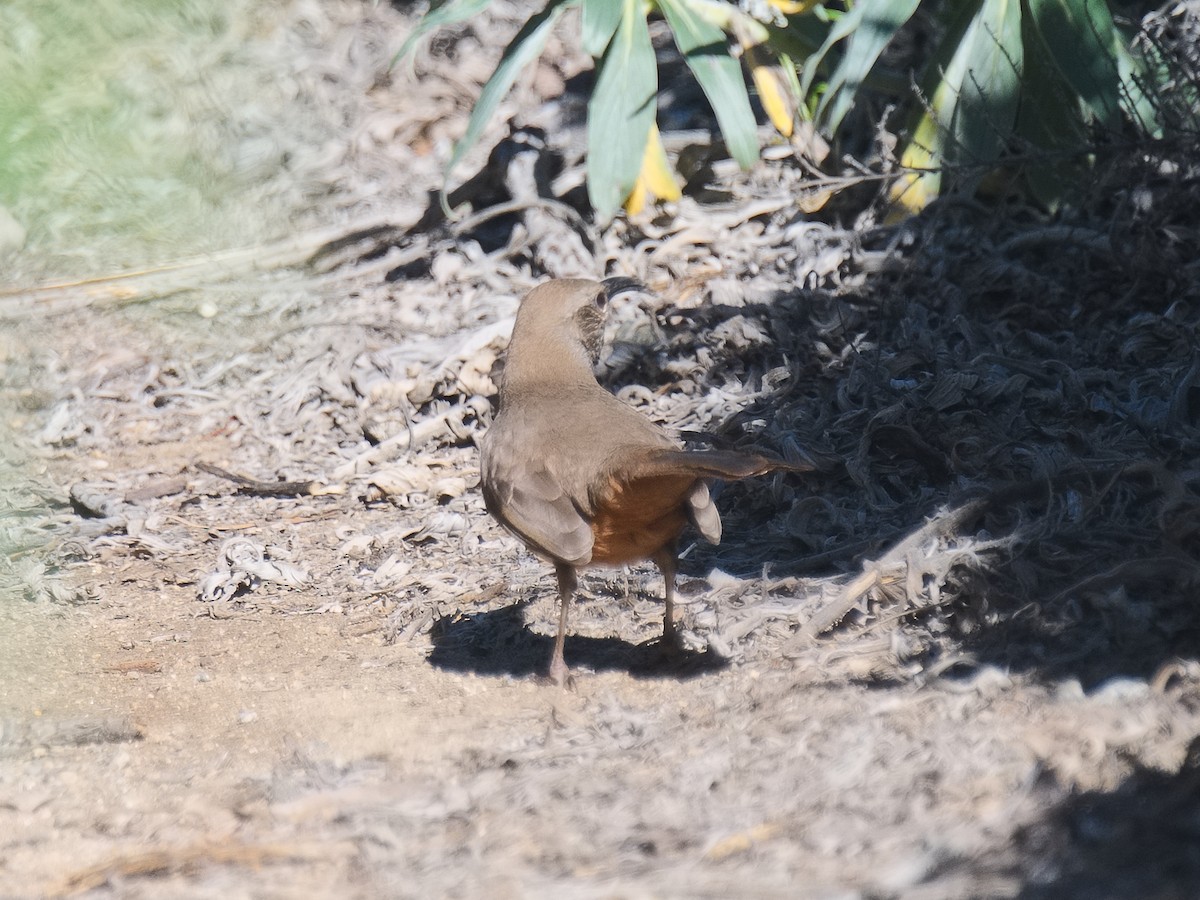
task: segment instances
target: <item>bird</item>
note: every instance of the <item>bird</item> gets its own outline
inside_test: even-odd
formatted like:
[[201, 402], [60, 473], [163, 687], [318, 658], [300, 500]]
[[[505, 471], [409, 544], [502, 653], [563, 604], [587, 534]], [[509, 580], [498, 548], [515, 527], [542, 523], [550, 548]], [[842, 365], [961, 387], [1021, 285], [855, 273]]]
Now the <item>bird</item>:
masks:
[[496, 415], [480, 442], [480, 483], [487, 511], [535, 554], [552, 563], [558, 580], [559, 621], [548, 669], [549, 679], [563, 687], [574, 682], [563, 655], [570, 607], [578, 584], [578, 571], [590, 566], [617, 566], [645, 560], [655, 562], [665, 581], [662, 647], [668, 650], [680, 647], [674, 616], [677, 540], [689, 522], [707, 542], [719, 543], [722, 523], [709, 488], [710, 481], [740, 479], [782, 469], [806, 472], [810, 467], [757, 454], [723, 450], [685, 450], [664, 428], [605, 389], [593, 374], [601, 354], [608, 306], [614, 295], [645, 289], [634, 279], [616, 277], [603, 280], [553, 279], [531, 289], [520, 302], [504, 362]]

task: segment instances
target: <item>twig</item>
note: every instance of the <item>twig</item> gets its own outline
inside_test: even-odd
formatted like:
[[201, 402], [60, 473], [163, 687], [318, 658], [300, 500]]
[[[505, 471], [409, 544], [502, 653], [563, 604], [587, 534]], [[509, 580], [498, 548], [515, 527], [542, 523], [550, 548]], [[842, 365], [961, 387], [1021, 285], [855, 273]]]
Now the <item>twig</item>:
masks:
[[886, 570], [908, 565], [909, 556], [931, 541], [955, 530], [978, 513], [987, 501], [977, 500], [966, 503], [957, 509], [936, 516], [896, 545], [893, 549], [877, 560], [864, 563], [864, 571], [847, 585], [836, 599], [813, 615], [802, 627], [799, 636], [805, 639], [812, 638], [834, 626], [859, 603], [868, 592], [880, 584]]
[[182, 290], [222, 281], [249, 272], [294, 267], [306, 264], [330, 245], [349, 234], [357, 234], [388, 226], [386, 219], [370, 223], [358, 223], [311, 230], [276, 242], [196, 256], [159, 266], [69, 281], [58, 281], [30, 287], [0, 287], [0, 317], [11, 317], [33, 313], [51, 315], [99, 303], [133, 303], [167, 295]]
[[232, 864], [256, 867], [269, 862], [322, 860], [334, 856], [352, 856], [356, 850], [351, 842], [238, 844], [207, 841], [192, 846], [156, 849], [120, 854], [106, 862], [80, 870], [69, 876], [55, 894], [80, 894], [102, 886], [115, 876], [140, 876], [193, 871], [205, 864]]
[[142, 729], [132, 721], [124, 717], [106, 717], [83, 716], [66, 718], [47, 717], [24, 721], [10, 720], [0, 720], [0, 748], [32, 746], [80, 746], [93, 744], [118, 743], [141, 740], [143, 736]]
[[402, 451], [410, 451], [423, 445], [435, 437], [447, 431], [454, 432], [457, 426], [462, 426], [467, 416], [480, 413], [479, 404], [486, 403], [482, 398], [476, 397], [466, 402], [457, 404], [438, 415], [414, 424], [409, 428], [357, 455], [333, 471], [332, 476], [338, 482], [361, 473], [371, 466]]
[[203, 462], [198, 462], [195, 467], [199, 470], [239, 485], [239, 492], [256, 496], [281, 497], [304, 496], [318, 496], [345, 492], [342, 485], [329, 486], [318, 481], [289, 481], [267, 482], [254, 480], [228, 471], [220, 467]]

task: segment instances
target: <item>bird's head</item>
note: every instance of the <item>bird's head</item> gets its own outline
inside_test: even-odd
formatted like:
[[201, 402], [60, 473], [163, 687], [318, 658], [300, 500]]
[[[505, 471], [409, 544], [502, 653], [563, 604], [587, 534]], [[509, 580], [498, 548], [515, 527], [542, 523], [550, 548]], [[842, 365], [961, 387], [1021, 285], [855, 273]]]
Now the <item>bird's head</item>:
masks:
[[645, 289], [640, 283], [630, 278], [616, 277], [598, 281], [579, 279], [559, 279], [546, 282], [532, 289], [521, 302], [517, 315], [508, 355], [521, 357], [523, 366], [531, 371], [543, 371], [561, 378], [568, 369], [591, 376], [592, 368], [598, 361], [603, 346], [604, 328], [610, 299], [622, 293]]

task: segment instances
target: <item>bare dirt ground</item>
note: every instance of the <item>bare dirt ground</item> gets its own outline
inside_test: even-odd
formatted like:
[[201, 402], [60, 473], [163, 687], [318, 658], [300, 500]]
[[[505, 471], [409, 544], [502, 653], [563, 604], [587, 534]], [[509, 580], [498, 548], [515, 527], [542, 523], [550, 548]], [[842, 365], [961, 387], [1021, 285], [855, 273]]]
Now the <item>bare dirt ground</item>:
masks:
[[[194, 251], [238, 251], [186, 260], [134, 244], [67, 245], [31, 228], [26, 252], [9, 254], [3, 339], [5, 568], [0, 610], [0, 897], [725, 897], [892, 898], [1200, 897], [1200, 674], [1197, 311], [1200, 306], [1195, 180], [1166, 158], [1113, 168], [1099, 200], [1066, 222], [951, 203], [913, 223], [881, 226], [861, 188], [844, 192], [815, 217], [802, 170], [780, 151], [742, 175], [710, 147], [684, 201], [650, 221], [598, 229], [578, 216], [581, 59], [567, 27], [506, 103], [453, 200], [471, 215], [447, 223], [430, 194], [472, 100], [522, 13], [504, 5], [422, 48], [411, 71], [384, 72], [413, 18], [386, 5], [248, 4], [191, 55], [205, 78], [165, 75], [199, 133], [227, 151], [244, 195], [213, 206]], [[685, 553], [682, 587], [688, 658], [670, 667], [656, 661], [661, 587], [650, 568], [586, 575], [566, 654], [579, 676], [573, 693], [538, 684], [555, 620], [552, 574], [485, 515], [473, 442], [488, 422], [493, 371], [521, 293], [545, 277], [580, 273], [638, 275], [655, 290], [614, 309], [606, 383], [668, 426], [821, 460], [824, 471], [804, 480], [780, 476], [724, 490], [725, 542]], [[690, 88], [677, 89], [673, 147], [709, 147], [685, 114]], [[33, 290], [35, 284], [121, 273], [130, 277]]]

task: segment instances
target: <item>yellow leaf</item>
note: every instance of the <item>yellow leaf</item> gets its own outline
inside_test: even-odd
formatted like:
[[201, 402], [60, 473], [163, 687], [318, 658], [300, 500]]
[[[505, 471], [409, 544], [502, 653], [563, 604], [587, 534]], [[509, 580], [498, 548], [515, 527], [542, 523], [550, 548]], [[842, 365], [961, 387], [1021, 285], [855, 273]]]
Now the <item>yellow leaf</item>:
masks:
[[803, 14], [817, 5], [822, 0], [767, 0], [768, 5], [777, 9], [785, 15]]
[[745, 55], [761, 102], [772, 123], [778, 132], [785, 137], [791, 137], [794, 126], [794, 106], [790, 102], [782, 80], [774, 67], [764, 62], [762, 55], [756, 47], [745, 47]]
[[624, 204], [627, 214], [631, 216], [636, 215], [642, 211], [649, 200], [658, 199], [673, 201], [680, 200], [682, 193], [666, 155], [656, 124], [652, 124], [648, 137], [641, 169], [634, 187]]
[[[893, 224], [921, 211], [938, 196], [940, 189], [940, 173], [935, 171], [907, 171], [892, 183], [888, 193], [891, 207], [885, 218], [886, 223]], [[913, 166], [917, 165], [907, 150], [902, 158], [902, 165]], [[921, 151], [921, 155], [928, 155]], [[909, 151], [914, 148], [910, 145]]]
[[893, 223], [921, 211], [940, 194], [941, 172], [934, 167], [935, 160], [940, 158], [941, 136], [935, 116], [942, 90], [938, 88], [933, 101], [933, 111], [927, 110], [923, 113], [910, 141], [901, 155], [900, 165], [909, 170], [893, 183], [888, 191], [892, 206], [884, 221]]
[[801, 211], [807, 213], [814, 213], [822, 209], [834, 195], [834, 191], [826, 189], [819, 189], [812, 191], [799, 193], [796, 197], [797, 204]]
[[643, 180], [639, 177], [633, 189], [624, 202], [624, 207], [628, 216], [635, 216], [641, 213], [646, 203], [647, 192]]

